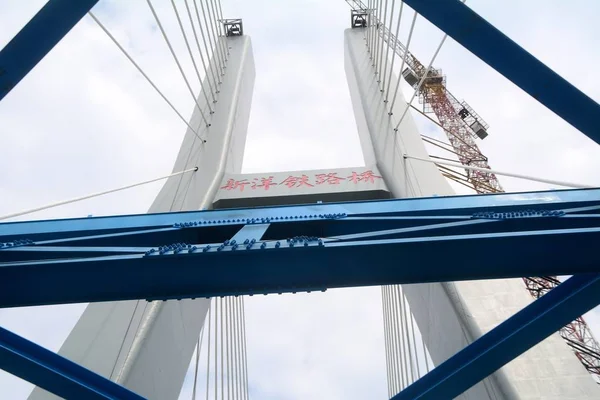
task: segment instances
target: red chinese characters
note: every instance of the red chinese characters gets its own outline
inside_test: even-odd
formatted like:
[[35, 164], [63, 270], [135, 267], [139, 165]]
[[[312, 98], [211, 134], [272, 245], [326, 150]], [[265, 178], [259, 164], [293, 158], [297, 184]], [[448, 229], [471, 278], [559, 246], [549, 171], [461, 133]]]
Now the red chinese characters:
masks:
[[229, 179], [225, 185], [225, 186], [221, 187], [221, 189], [228, 190], [234, 190], [239, 189], [239, 191], [243, 191], [245, 186], [250, 184], [247, 179], [239, 180]]
[[290, 176], [280, 183], [280, 185], [284, 185], [288, 187], [289, 188], [295, 188], [303, 186], [313, 187], [314, 185], [308, 182], [309, 177], [307, 175], [303, 175], [300, 177]]
[[350, 181], [355, 184], [359, 183], [360, 182], [366, 182], [373, 183], [375, 182], [375, 178], [380, 179], [383, 177], [375, 175], [373, 171], [369, 170], [359, 174], [355, 172], [352, 172], [352, 175], [347, 178]]
[[270, 190], [268, 189], [272, 186], [278, 185], [277, 183], [273, 182], [274, 177], [272, 176], [267, 177], [269, 178], [254, 178], [253, 181], [252, 185], [252, 189], [260, 188], [266, 190]]
[[317, 185], [321, 185], [326, 183], [332, 185], [336, 185], [340, 183], [340, 181], [345, 180], [345, 178], [337, 176], [337, 173], [333, 172], [335, 173], [331, 173], [317, 174], [315, 176]]
[[313, 187], [323, 185], [338, 185], [343, 181], [347, 181], [354, 184], [365, 183], [375, 183], [375, 179], [381, 179], [383, 177], [376, 175], [371, 169], [360, 173], [353, 171], [351, 176], [346, 177], [338, 176], [338, 172], [333, 172], [314, 174], [312, 178], [304, 174], [300, 176], [290, 176], [278, 183], [274, 181], [274, 176], [252, 178], [251, 180], [247, 179], [236, 180], [234, 179], [228, 179], [225, 185], [220, 188], [224, 190], [236, 190], [242, 192], [249, 185], [250, 189], [255, 190], [263, 190], [267, 191], [277, 186], [285, 186], [291, 189], [303, 187]]

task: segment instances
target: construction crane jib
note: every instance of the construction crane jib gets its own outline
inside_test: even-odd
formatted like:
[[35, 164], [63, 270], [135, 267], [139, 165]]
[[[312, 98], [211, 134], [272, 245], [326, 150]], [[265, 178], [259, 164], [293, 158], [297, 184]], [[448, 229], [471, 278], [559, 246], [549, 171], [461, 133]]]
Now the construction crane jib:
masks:
[[[476, 138], [484, 139], [488, 135], [487, 130], [490, 126], [464, 101], [458, 101], [446, 87], [446, 78], [439, 69], [428, 69], [411, 53], [407, 49], [381, 21], [375, 21], [379, 29], [379, 33], [384, 41], [390, 44], [397, 55], [401, 58], [405, 58], [406, 68], [402, 71], [402, 75], [408, 84], [419, 91], [419, 100], [423, 105], [423, 112], [435, 114], [440, 124], [446, 133], [455, 154], [463, 165], [474, 166], [482, 168], [489, 168], [488, 160], [479, 149], [476, 143]], [[466, 184], [478, 193], [494, 193], [503, 191], [502, 187], [494, 174], [480, 171], [465, 170], [465, 175], [459, 174], [455, 171], [444, 169], [443, 174], [449, 178]], [[366, 26], [369, 18], [373, 15], [361, 0], [346, 0], [356, 14], [354, 13], [352, 27]], [[427, 77], [419, 88], [419, 82], [426, 73]], [[361, 15], [359, 23], [355, 22], [357, 19], [356, 15]]]

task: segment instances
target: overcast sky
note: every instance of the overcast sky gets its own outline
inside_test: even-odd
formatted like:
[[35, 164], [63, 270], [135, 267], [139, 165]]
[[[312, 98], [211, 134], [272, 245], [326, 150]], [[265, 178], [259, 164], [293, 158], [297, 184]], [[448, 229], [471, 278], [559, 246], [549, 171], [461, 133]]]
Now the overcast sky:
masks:
[[[186, 127], [156, 94], [88, 16], [0, 103], [0, 215], [169, 174]], [[225, 17], [243, 17], [245, 33], [252, 37], [257, 74], [243, 172], [350, 167], [363, 164], [343, 66], [343, 31], [349, 25], [349, 8], [343, 0], [265, 1], [222, 0]], [[254, 297], [246, 300], [249, 343], [249, 371], [253, 398], [265, 399], [385, 398], [386, 392], [380, 289], [366, 288], [305, 295]], [[600, 148], [449, 38], [435, 63], [447, 76], [447, 86], [458, 99], [465, 99], [490, 124], [489, 137], [478, 143], [495, 169], [600, 186]], [[600, 4], [587, 0], [542, 0], [490, 2], [485, 0], [468, 0], [471, 7], [598, 102], [600, 98], [600, 81], [596, 67], [600, 64]], [[185, 117], [191, 114], [193, 104], [144, 0], [118, 1], [101, 0], [94, 10]], [[0, 325], [57, 351], [85, 305], [49, 307], [0, 310]], [[145, 212], [162, 185], [158, 183], [36, 214], [22, 219], [74, 217]], [[0, 1], [0, 47], [4, 46], [41, 7], [45, 0]], [[194, 86], [198, 88], [170, 3], [166, 0], [153, 1]], [[420, 18], [411, 47], [415, 55], [426, 65], [443, 34]], [[30, 385], [0, 371], [0, 398], [19, 399], [27, 397]], [[500, 178], [506, 191], [539, 190], [549, 187], [543, 184]], [[416, 115], [421, 132], [443, 138], [438, 128]], [[411, 15], [405, 12], [400, 38], [405, 40]], [[188, 379], [181, 397], [190, 399]], [[404, 86], [406, 98], [413, 93]]]

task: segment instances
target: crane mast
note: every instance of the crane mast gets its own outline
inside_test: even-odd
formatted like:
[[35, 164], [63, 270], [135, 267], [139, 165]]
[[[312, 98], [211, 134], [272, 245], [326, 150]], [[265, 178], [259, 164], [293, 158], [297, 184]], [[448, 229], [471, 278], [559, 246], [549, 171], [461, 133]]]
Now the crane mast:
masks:
[[[406, 82], [417, 91], [424, 115], [434, 113], [439, 124], [445, 132], [450, 144], [450, 148], [435, 143], [428, 139], [426, 141], [456, 155], [462, 165], [489, 169], [488, 159], [478, 148], [476, 138], [483, 139], [488, 135], [487, 130], [489, 126], [465, 101], [460, 102], [446, 87], [446, 79], [441, 70], [425, 67], [391, 32], [361, 0], [345, 0], [355, 13], [361, 13], [365, 19], [365, 26], [375, 26], [378, 33], [399, 57], [404, 59], [407, 67], [401, 73]], [[559, 333], [594, 379], [600, 384], [600, 346], [593, 336], [584, 318], [580, 317], [560, 329]], [[464, 174], [438, 164], [436, 164], [444, 176], [468, 187], [480, 194], [504, 192], [495, 174], [481, 171], [465, 170]], [[561, 283], [555, 275], [546, 277], [523, 277], [527, 290], [536, 300]]]

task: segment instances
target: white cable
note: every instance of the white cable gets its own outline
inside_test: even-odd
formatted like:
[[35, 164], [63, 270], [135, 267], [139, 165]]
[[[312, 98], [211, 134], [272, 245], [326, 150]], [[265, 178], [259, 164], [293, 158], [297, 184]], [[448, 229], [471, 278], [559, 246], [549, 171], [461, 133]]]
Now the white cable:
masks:
[[437, 164], [445, 165], [464, 169], [484, 172], [499, 175], [540, 182], [549, 184], [575, 188], [595, 188], [596, 186], [575, 183], [541, 178], [524, 175], [478, 167], [469, 166], [458, 163], [443, 161], [439, 161], [406, 155], [404, 155], [404, 158]]
[[[382, 37], [381, 40], [381, 44], [379, 54], [379, 61], [377, 69], [378, 81], [378, 83], [381, 83], [382, 79], [381, 78], [382, 67], [385, 42], [384, 38], [386, 27], [385, 23], [387, 18], [388, 0], [385, 0], [384, 11], [383, 16], [381, 33]], [[389, 41], [389, 37], [388, 38], [388, 42], [390, 42]], [[388, 48], [390, 44], [388, 43]]]
[[[207, 19], [206, 11], [203, 4], [202, 0], [197, 0], [200, 4], [208, 38], [209, 39], [210, 47], [215, 66], [219, 68], [219, 76], [224, 76], [224, 70], [222, 61], [219, 53], [217, 47], [216, 42], [214, 39], [212, 29], [212, 24], [209, 24], [210, 17]], [[196, 5], [196, 0], [194, 0], [194, 1]]]
[[[210, 369], [210, 365], [211, 343], [211, 319], [212, 299], [209, 299], [208, 312], [208, 329], [207, 352], [207, 366], [206, 371], [207, 369], [206, 376], [206, 400], [208, 400], [209, 396]], [[216, 375], [216, 370], [215, 373]]]
[[370, 52], [371, 48], [370, 45], [372, 37], [372, 26], [374, 18], [372, 10], [372, 4], [373, 0], [369, 0], [367, 10], [368, 19], [367, 24], [368, 37], [367, 44], [367, 51], [370, 56], [371, 50]]
[[200, 356], [201, 349], [202, 347], [202, 343], [205, 330], [203, 325], [200, 332], [199, 336], [197, 340], [197, 345], [195, 361], [195, 369], [193, 385], [192, 398], [194, 400], [196, 399], [196, 392], [197, 386], [198, 372]]
[[249, 385], [248, 372], [247, 349], [246, 324], [245, 313], [245, 300], [242, 295], [242, 333], [243, 339], [242, 344], [243, 342], [243, 356], [244, 378], [245, 388], [246, 400], [250, 399], [249, 398]]
[[[401, 303], [399, 303], [400, 307], [399, 319], [400, 323], [399, 324], [400, 337], [402, 341], [402, 355], [403, 377], [404, 381], [402, 389], [406, 388], [410, 383], [409, 371], [409, 366], [407, 360], [406, 353], [406, 338], [404, 334], [404, 323], [403, 314], [404, 314]], [[399, 293], [401, 289], [400, 285], [395, 285], [396, 293], [396, 299], [399, 299]]]
[[[392, 3], [390, 13], [390, 25], [387, 44], [384, 67], [382, 76], [380, 74], [380, 78], [382, 85], [381, 92], [385, 92], [385, 85], [387, 73], [387, 69], [390, 49], [392, 46], [392, 41], [390, 36], [391, 34], [391, 29], [393, 25], [393, 14], [395, 6], [395, 0], [393, 0]], [[400, 0], [401, 7], [400, 10], [400, 14], [399, 18], [401, 17], [402, 7], [403, 2], [404, 1]], [[395, 52], [391, 58], [395, 59]], [[396, 38], [394, 41], [394, 47], [395, 45]]]
[[151, 2], [151, 0], [147, 0], [147, 4], [148, 4], [151, 11], [160, 30], [177, 65], [187, 87], [207, 127], [210, 125], [204, 114], [200, 105], [192, 89], [180, 63], [169, 40], [157, 14]]
[[239, 337], [240, 359], [240, 386], [242, 395], [240, 399], [246, 399], [247, 395], [245, 388], [244, 381], [244, 358], [243, 335], [242, 326], [243, 322], [242, 309], [243, 305], [242, 301], [243, 297], [241, 295], [238, 300], [239, 324]]
[[234, 297], [232, 297], [232, 335], [233, 370], [233, 390], [234, 398], [239, 399], [240, 394], [239, 389], [239, 380], [238, 369], [239, 365], [238, 360], [238, 352], [239, 350], [237, 344], [238, 335], [237, 334], [237, 304], [236, 306], [237, 299]]
[[224, 373], [224, 360], [225, 362], [224, 353], [224, 344], [225, 344], [223, 336], [224, 336], [223, 321], [224, 312], [223, 309], [223, 299], [221, 296], [220, 301], [221, 305], [220, 310], [221, 308], [220, 319], [221, 344], [221, 396], [223, 400], [225, 397], [224, 378], [225, 380]]
[[399, 313], [398, 303], [395, 297], [394, 290], [397, 290], [397, 285], [390, 286], [391, 299], [394, 305], [393, 324], [393, 333], [396, 346], [396, 355], [395, 362], [397, 373], [397, 384], [393, 395], [404, 389], [406, 380], [405, 379], [406, 368], [405, 367], [405, 360], [404, 341], [402, 335], [402, 323], [401, 316]]
[[218, 315], [218, 298], [214, 298], [215, 308], [214, 316], [215, 322], [214, 324], [215, 328], [215, 359], [214, 364], [215, 368], [214, 389], [214, 393], [215, 395], [213, 399], [218, 400], [218, 338], [219, 340], [218, 331], [218, 326], [217, 321]]
[[[206, 13], [208, 16], [208, 23], [207, 28], [210, 32], [214, 42], [214, 52], [218, 58], [221, 65], [222, 74], [224, 77], [226, 67], [225, 60], [222, 56], [222, 48], [220, 47], [219, 38], [217, 34], [212, 15], [210, 8], [209, 0], [205, 0], [206, 2]], [[199, 0], [201, 5], [202, 7], [202, 0]], [[205, 11], [203, 8], [203, 14]]]
[[370, 6], [370, 0], [368, 0], [367, 3], [367, 7], [365, 11], [367, 16], [367, 23], [366, 28], [364, 32], [364, 37], [366, 42], [365, 44], [367, 48], [367, 52], [368, 51], [369, 31], [371, 19], [370, 14], [369, 8]]
[[[221, 0], [216, 0], [218, 7], [219, 5], [218, 15], [220, 16], [220, 20], [222, 21], [224, 20], [223, 16]], [[227, 55], [230, 55], [229, 48], [225, 40], [224, 44], [226, 51]]]
[[191, 127], [189, 123], [177, 110], [174, 106], [158, 88], [153, 82], [127, 52], [119, 43], [116, 39], [108, 30], [97, 18], [91, 11], [87, 13], [90, 15], [90, 16], [107, 35], [112, 41], [121, 51], [144, 77], [156, 91], [178, 116], [199, 139], [203, 140], [195, 129]]
[[399, 371], [398, 386], [397, 390], [398, 392], [402, 390], [407, 386], [408, 380], [408, 372], [406, 360], [405, 339], [402, 330], [401, 308], [399, 310], [398, 294], [394, 295], [393, 290], [394, 289], [398, 290], [398, 285], [391, 286], [392, 292], [392, 296], [394, 300], [394, 323], [395, 335], [399, 356], [397, 360], [397, 368]]
[[214, 26], [216, 37], [217, 42], [220, 46], [221, 53], [223, 58], [225, 61], [225, 65], [228, 60], [227, 55], [225, 50], [225, 46], [223, 42], [220, 38], [221, 37], [220, 33], [222, 32], [222, 26], [218, 18], [217, 19], [216, 8], [214, 1], [215, 0], [210, 0], [210, 5], [212, 16], [213, 16]]
[[415, 382], [415, 372], [413, 366], [413, 357], [412, 350], [410, 344], [410, 340], [408, 332], [408, 326], [407, 311], [405, 307], [405, 303], [402, 300], [404, 295], [403, 290], [398, 292], [398, 296], [399, 296], [398, 300], [400, 303], [402, 311], [403, 325], [404, 330], [403, 334], [406, 341], [406, 346], [408, 354], [408, 359], [407, 363], [410, 363], [410, 376], [411, 380], [410, 381], [411, 384]]
[[380, 9], [382, 0], [378, 0], [376, 10], [377, 17], [376, 18], [375, 42], [373, 52], [373, 61], [372, 66], [374, 67], [375, 75], [376, 77], [377, 73], [377, 64], [379, 52], [378, 53], [379, 48], [380, 36], [379, 32], [380, 22]]
[[376, 2], [379, 0], [372, 0], [371, 9], [372, 22], [371, 27], [371, 43], [370, 41], [369, 47], [370, 59], [374, 58], [373, 57], [373, 50], [375, 49], [376, 31], [377, 20], [375, 15], [376, 13]]
[[247, 400], [249, 396], [247, 380], [247, 359], [246, 346], [245, 323], [245, 307], [244, 296], [240, 296], [240, 312], [241, 346], [241, 363], [242, 371], [241, 382], [244, 395], [243, 395], [242, 399]]
[[2, 216], [0, 216], [0, 220], [3, 220], [36, 212], [76, 202], [124, 190], [135, 187], [154, 182], [187, 173], [197, 171], [198, 167], [193, 168], [178, 172], [172, 174], [149, 180], [125, 186], [109, 190], [71, 199], [49, 204], [47, 205]]
[[370, 42], [372, 35], [371, 29], [372, 23], [374, 18], [372, 14], [372, 1], [374, 0], [369, 0], [367, 8], [367, 14], [368, 18], [367, 25], [367, 50], [370, 54]]
[[386, 359], [386, 365], [388, 396], [390, 399], [392, 396], [392, 382], [393, 378], [391, 374], [391, 370], [390, 363], [391, 355], [389, 339], [389, 325], [388, 321], [389, 313], [387, 305], [386, 290], [386, 286], [381, 286], [382, 307], [383, 317], [384, 340], [384, 344]]
[[235, 382], [236, 378], [235, 367], [235, 338], [234, 319], [234, 315], [233, 304], [234, 298], [232, 295], [229, 299], [229, 309], [228, 313], [229, 327], [230, 353], [230, 373], [228, 377], [228, 382], [230, 386], [230, 393], [229, 398], [236, 400]]
[[[394, 51], [392, 55], [392, 59], [389, 76], [387, 88], [385, 92], [385, 98], [384, 103], [388, 103], [389, 94], [393, 73], [393, 69], [396, 57], [396, 50], [398, 41], [399, 29], [400, 28], [404, 1], [400, 0], [400, 7], [397, 25], [396, 30], [393, 47]], [[401, 69], [398, 78], [399, 81], [402, 77], [401, 73]], [[385, 80], [385, 75], [384, 78]]]
[[234, 392], [238, 400], [241, 398], [242, 394], [240, 383], [240, 342], [239, 319], [238, 300], [237, 296], [232, 298], [233, 306], [233, 326], [234, 360], [234, 374], [235, 376], [234, 387], [235, 385]]
[[402, 73], [404, 66], [406, 62], [407, 55], [409, 54], [409, 49], [417, 17], [417, 13], [415, 10], [409, 33], [407, 40], [399, 73], [397, 83], [395, 88], [394, 95], [390, 108], [390, 112], [389, 115], [392, 115], [393, 111], [393, 106], [394, 106], [402, 77]]
[[235, 310], [235, 297], [231, 297], [231, 331], [232, 353], [232, 398], [239, 398], [237, 388], [237, 378], [238, 380], [237, 371], [237, 362], [236, 353], [237, 349], [236, 345]]
[[[216, 62], [211, 63], [211, 52], [207, 43], [206, 38], [200, 17], [198, 9], [196, 0], [193, 0], [194, 7], [202, 39], [206, 53], [208, 68], [211, 72], [215, 86], [215, 93], [219, 93], [218, 86], [222, 83], [220, 78], [221, 76], [217, 70], [218, 66]], [[199, 49], [200, 53], [202, 54], [201, 50]], [[209, 38], [209, 44], [210, 42], [210, 36]], [[212, 49], [212, 43], [211, 46]]]
[[[205, 90], [203, 82], [201, 77], [194, 57], [186, 34], [183, 25], [177, 8], [175, 4], [174, 0], [170, 0], [175, 13], [185, 44], [191, 59], [193, 67], [199, 81], [201, 90], [204, 95], [208, 108], [211, 114], [214, 113], [210, 105], [211, 103]], [[192, 28], [194, 31], [193, 23]]]
[[229, 379], [231, 387], [231, 393], [230, 397], [234, 399], [236, 394], [235, 391], [235, 346], [234, 317], [233, 304], [234, 298], [230, 296], [230, 304], [229, 317], [230, 325], [229, 329], [230, 333], [230, 350], [231, 354], [230, 357], [231, 371]]
[[241, 331], [241, 299], [237, 297], [235, 298], [236, 322], [236, 340], [237, 338], [236, 346], [237, 352], [236, 350], [237, 380], [237, 392], [240, 399], [244, 397], [244, 393], [242, 385], [242, 378], [241, 380], [242, 372], [242, 367], [241, 363], [242, 357], [241, 353], [242, 349], [241, 340], [242, 340]]
[[401, 373], [401, 363], [402, 351], [401, 351], [399, 338], [397, 333], [398, 323], [397, 316], [398, 310], [396, 302], [394, 301], [393, 290], [393, 286], [388, 286], [387, 291], [388, 304], [388, 309], [390, 313], [389, 320], [390, 324], [391, 346], [392, 355], [391, 360], [391, 370], [393, 377], [393, 383], [391, 396], [393, 396], [402, 390], [402, 385], [400, 373]]
[[398, 353], [394, 337], [393, 306], [390, 296], [390, 286], [382, 286], [382, 300], [384, 308], [384, 326], [386, 333], [386, 350], [388, 385], [388, 397], [391, 398], [397, 391], [397, 387], [398, 383], [396, 374], [395, 373], [396, 369], [395, 367]]
[[[193, 33], [202, 64], [205, 72], [205, 78], [209, 86], [211, 92], [211, 96], [213, 100], [213, 103], [216, 103], [217, 101], [214, 94], [215, 90], [212, 86], [209, 73], [209, 69], [206, 64], [204, 58], [199, 41], [197, 33], [190, 8], [188, 0], [185, 0], [184, 2], [190, 23], [191, 24]], [[212, 69], [210, 71], [212, 74], [213, 79], [215, 79]]]
[[227, 346], [226, 350], [227, 364], [227, 387], [228, 399], [230, 399], [232, 395], [232, 369], [231, 346], [231, 331], [230, 327], [231, 323], [231, 300], [230, 296], [225, 298], [226, 304], [226, 340]]
[[[410, 311], [410, 306], [407, 301], [406, 298], [405, 294], [403, 292], [403, 301], [407, 303], [404, 304], [408, 304], [408, 315], [410, 319], [411, 333], [412, 337], [413, 349], [415, 357], [415, 363], [417, 370], [417, 378], [421, 378], [420, 366], [418, 354], [416, 338], [414, 326], [414, 319], [411, 309]], [[422, 336], [421, 339], [422, 341]]]
[[372, 0], [371, 14], [372, 18], [371, 31], [371, 42], [369, 47], [370, 53], [370, 59], [372, 59], [374, 54], [373, 52], [375, 48], [374, 43], [375, 45], [376, 29], [377, 22], [376, 15], [376, 5], [379, 0]]

